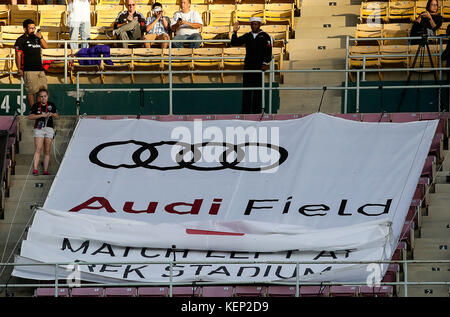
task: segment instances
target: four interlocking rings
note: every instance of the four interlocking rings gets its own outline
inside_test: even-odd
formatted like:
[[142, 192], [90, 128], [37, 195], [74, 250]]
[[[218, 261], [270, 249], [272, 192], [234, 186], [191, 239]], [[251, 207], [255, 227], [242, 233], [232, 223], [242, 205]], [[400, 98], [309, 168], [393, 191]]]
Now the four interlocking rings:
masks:
[[[260, 171], [269, 170], [282, 164], [286, 161], [288, 154], [287, 150], [282, 147], [266, 143], [253, 142], [249, 142], [238, 144], [232, 144], [224, 142], [206, 142], [193, 144], [177, 141], [164, 141], [152, 143], [148, 143], [140, 141], [130, 140], [126, 141], [107, 142], [99, 145], [92, 150], [89, 156], [89, 160], [93, 163], [104, 168], [112, 169], [125, 168], [135, 168], [140, 167], [164, 171], [171, 170], [175, 170], [185, 168], [200, 171], [212, 171], [225, 169], [227, 168], [235, 170], [250, 171]], [[238, 165], [245, 157], [244, 147], [249, 147], [251, 146], [264, 147], [278, 151], [279, 157], [277, 161], [267, 166], [255, 167], [243, 167]], [[132, 159], [135, 164], [126, 164], [112, 165], [101, 161], [98, 156], [103, 149], [128, 144], [134, 144], [140, 146], [132, 155]], [[176, 155], [175, 161], [179, 165], [164, 167], [158, 166], [150, 164], [158, 157], [158, 153], [157, 147], [166, 145], [183, 147]], [[208, 146], [222, 146], [227, 149], [220, 155], [219, 163], [222, 165], [211, 167], [193, 165], [201, 160], [202, 154], [199, 148]], [[227, 162], [227, 157], [234, 152], [237, 157], [231, 162]], [[141, 160], [142, 155], [145, 151], [149, 151], [150, 155], [146, 160]], [[192, 152], [192, 158], [188, 161], [184, 160], [185, 155]]]

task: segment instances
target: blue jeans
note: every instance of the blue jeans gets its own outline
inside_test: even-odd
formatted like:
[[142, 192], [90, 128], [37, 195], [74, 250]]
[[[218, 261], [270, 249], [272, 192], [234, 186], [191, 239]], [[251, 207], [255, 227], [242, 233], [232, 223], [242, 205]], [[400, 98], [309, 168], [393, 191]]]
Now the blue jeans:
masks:
[[[180, 40], [201, 40], [202, 38], [200, 34], [199, 33], [195, 33], [191, 35], [176, 35], [173, 39], [173, 41]], [[194, 42], [190, 43], [186, 43], [189, 44], [189, 48], [199, 48], [201, 43], [202, 42]], [[183, 48], [185, 43], [181, 42], [173, 42], [173, 47], [176, 48]]]
[[[81, 40], [88, 40], [90, 37], [90, 23], [88, 22], [82, 22], [77, 25], [74, 25], [72, 28], [71, 26], [69, 32], [70, 36], [70, 40], [78, 40], [78, 37], [80, 34]], [[70, 43], [70, 48], [73, 49], [78, 49], [78, 43]], [[86, 43], [81, 43], [81, 47], [84, 48], [88, 48], [90, 44]]]

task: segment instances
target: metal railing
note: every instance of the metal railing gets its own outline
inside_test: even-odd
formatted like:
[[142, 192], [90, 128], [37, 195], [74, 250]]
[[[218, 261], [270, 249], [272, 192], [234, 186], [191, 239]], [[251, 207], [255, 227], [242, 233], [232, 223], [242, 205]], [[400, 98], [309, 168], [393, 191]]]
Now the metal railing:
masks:
[[[5, 266], [23, 266], [27, 267], [34, 266], [49, 266], [54, 268], [54, 283], [8, 284], [0, 284], [0, 288], [29, 288], [50, 287], [55, 289], [55, 297], [58, 297], [58, 288], [87, 287], [111, 287], [120, 286], [124, 287], [165, 286], [169, 286], [169, 296], [172, 297], [172, 291], [174, 286], [185, 285], [193, 285], [193, 282], [175, 282], [173, 269], [175, 265], [224, 264], [228, 264], [232, 265], [239, 264], [247, 265], [252, 264], [266, 264], [295, 265], [295, 282], [254, 282], [250, 280], [241, 282], [227, 282], [226, 280], [218, 282], [205, 282], [199, 281], [194, 282], [195, 286], [220, 285], [261, 284], [276, 285], [288, 285], [296, 287], [296, 298], [300, 295], [300, 287], [310, 285], [333, 286], [333, 285], [358, 286], [367, 286], [368, 281], [354, 282], [335, 282], [331, 281], [323, 282], [304, 282], [300, 281], [300, 265], [328, 265], [332, 264], [345, 265], [378, 265], [401, 264], [403, 268], [403, 281], [389, 282], [376, 282], [376, 286], [383, 286], [387, 285], [404, 287], [404, 297], [408, 297], [408, 287], [416, 285], [450, 285], [450, 281], [408, 281], [408, 265], [415, 264], [450, 264], [450, 260], [399, 260], [397, 261], [209, 261], [205, 262], [193, 261], [162, 261], [146, 262], [142, 261], [134, 262], [129, 261], [125, 262], [60, 262], [38, 263], [0, 263], [0, 267]], [[169, 265], [169, 282], [130, 282], [82, 284], [67, 283], [63, 284], [59, 283], [60, 278], [59, 273], [59, 269], [64, 269], [68, 272], [66, 267], [70, 267], [71, 271], [74, 267], [81, 266], [104, 265], [159, 265], [157, 264]]]

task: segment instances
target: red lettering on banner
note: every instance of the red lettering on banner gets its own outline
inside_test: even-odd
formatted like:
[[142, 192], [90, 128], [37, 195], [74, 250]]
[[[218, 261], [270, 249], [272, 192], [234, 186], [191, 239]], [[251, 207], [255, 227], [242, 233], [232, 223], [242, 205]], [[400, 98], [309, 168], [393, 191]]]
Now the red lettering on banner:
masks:
[[[109, 213], [114, 213], [116, 212], [110, 204], [108, 200], [106, 198], [102, 197], [93, 197], [91, 198], [85, 202], [69, 210], [71, 212], [77, 212], [83, 209], [89, 209], [98, 210], [104, 208]], [[91, 204], [96, 203], [96, 202], [100, 204], [100, 206], [90, 206]]]
[[242, 233], [225, 232], [215, 231], [204, 230], [192, 229], [186, 229], [186, 233], [188, 234], [195, 235], [210, 235], [229, 236], [243, 236], [246, 234]]
[[218, 212], [220, 207], [220, 202], [221, 204], [222, 200], [223, 199], [215, 198], [212, 203], [209, 212], [210, 215], [217, 215]]
[[[204, 199], [196, 199], [193, 204], [182, 202], [178, 202], [170, 204], [165, 206], [165, 210], [169, 213], [173, 213], [182, 215], [187, 214], [198, 214], [202, 204], [203, 200]], [[191, 207], [191, 211], [178, 211], [174, 208], [178, 206], [186, 206]]]
[[137, 214], [140, 213], [155, 213], [158, 203], [159, 202], [150, 202], [147, 208], [147, 210], [134, 210], [132, 209], [134, 204], [134, 202], [125, 202], [123, 209], [124, 212]]

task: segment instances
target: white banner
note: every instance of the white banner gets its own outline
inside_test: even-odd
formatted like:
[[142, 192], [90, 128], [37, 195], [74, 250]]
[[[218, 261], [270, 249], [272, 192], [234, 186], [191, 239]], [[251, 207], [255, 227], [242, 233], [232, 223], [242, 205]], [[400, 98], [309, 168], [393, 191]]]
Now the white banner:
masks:
[[[20, 261], [57, 262], [57, 261], [149, 261], [152, 258], [138, 255], [121, 258], [124, 250], [148, 250], [152, 255], [175, 247], [177, 250], [189, 250], [189, 258], [200, 263], [208, 261], [208, 252], [220, 252], [225, 258], [212, 258], [229, 262], [231, 253], [242, 252], [264, 254], [264, 261], [280, 260], [285, 252], [299, 254], [294, 261], [345, 260], [331, 257], [314, 260], [318, 254], [347, 254], [346, 261], [388, 261], [393, 253], [437, 126], [437, 121], [410, 122], [410, 123], [362, 123], [316, 113], [301, 119], [287, 121], [234, 121], [159, 122], [158, 120], [111, 120], [81, 119], [42, 210], [38, 210], [26, 241], [22, 245]], [[273, 281], [283, 279], [277, 275], [277, 269], [259, 267], [258, 274], [239, 273], [240, 265], [201, 271], [183, 267], [183, 274], [175, 277], [180, 281]], [[302, 266], [300, 270], [301, 277], [318, 281], [365, 281], [371, 270], [367, 271], [367, 265]], [[168, 281], [166, 265], [148, 265], [142, 272], [125, 275], [126, 265], [120, 269], [91, 270], [81, 266], [84, 280], [98, 281], [108, 278], [123, 281]], [[13, 274], [29, 278], [45, 279], [47, 273], [34, 267], [16, 268]], [[291, 276], [295, 265], [284, 266], [278, 271], [278, 275]], [[304, 274], [303, 270], [309, 269], [315, 273]], [[85, 252], [71, 250], [90, 248]]]

